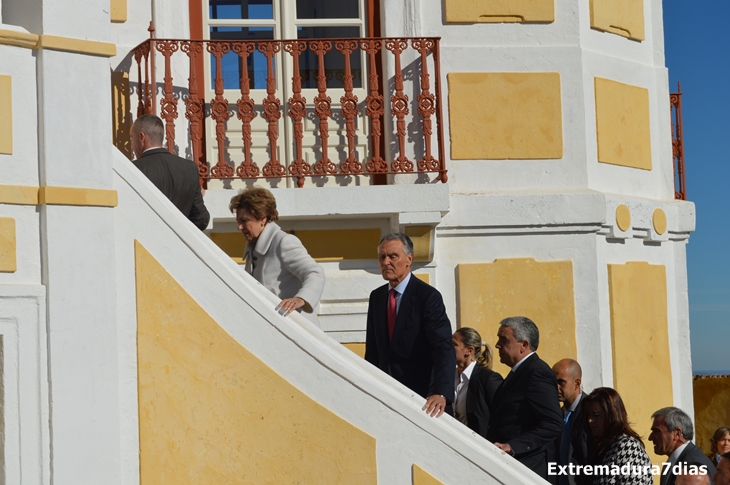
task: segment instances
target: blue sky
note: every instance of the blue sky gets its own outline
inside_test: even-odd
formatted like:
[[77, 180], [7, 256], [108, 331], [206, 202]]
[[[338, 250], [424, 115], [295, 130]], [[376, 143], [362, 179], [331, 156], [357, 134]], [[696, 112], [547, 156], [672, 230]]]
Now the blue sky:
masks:
[[696, 2], [663, 0], [666, 65], [669, 69], [670, 91], [676, 91], [677, 81], [682, 83], [687, 187], [688, 199], [696, 204], [696, 231], [691, 236], [687, 247], [692, 358], [694, 371], [730, 371], [730, 223], [729, 205], [730, 191], [730, 69], [730, 0], [703, 0]]

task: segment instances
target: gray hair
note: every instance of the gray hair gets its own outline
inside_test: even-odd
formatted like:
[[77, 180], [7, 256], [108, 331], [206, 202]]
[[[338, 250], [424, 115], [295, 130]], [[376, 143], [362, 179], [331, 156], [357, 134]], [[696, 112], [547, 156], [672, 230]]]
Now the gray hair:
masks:
[[378, 250], [383, 243], [383, 242], [396, 240], [400, 241], [403, 245], [405, 256], [408, 256], [409, 254], [413, 254], [413, 242], [408, 236], [403, 233], [395, 232], [397, 233], [389, 233], [382, 237], [378, 244]]
[[141, 132], [145, 133], [153, 145], [161, 146], [163, 142], [165, 131], [163, 123], [161, 119], [155, 115], [151, 114], [144, 114], [135, 120], [132, 127], [132, 133], [136, 135]]
[[692, 440], [694, 435], [693, 430], [693, 424], [691, 419], [685, 412], [678, 408], [674, 407], [665, 407], [652, 414], [651, 419], [664, 416], [666, 428], [670, 431], [680, 429], [684, 438], [688, 440]]
[[511, 328], [517, 342], [527, 341], [531, 351], [535, 351], [538, 349], [539, 341], [539, 331], [535, 323], [527, 317], [521, 316], [515, 316], [503, 319], [500, 323], [500, 326], [505, 326]]

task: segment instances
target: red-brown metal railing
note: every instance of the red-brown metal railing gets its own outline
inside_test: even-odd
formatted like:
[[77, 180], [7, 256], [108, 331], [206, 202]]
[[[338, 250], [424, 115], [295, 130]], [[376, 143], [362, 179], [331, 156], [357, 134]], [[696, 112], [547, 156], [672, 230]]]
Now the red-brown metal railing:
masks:
[[684, 146], [682, 116], [681, 86], [678, 82], [678, 91], [675, 93], [670, 93], [670, 104], [673, 116], [672, 123], [672, 139], [673, 161], [675, 185], [675, 199], [686, 200], [686, 188], [685, 171]]
[[[137, 115], [156, 112], [154, 62], [155, 50], [164, 57], [165, 74], [159, 113], [165, 124], [165, 133], [168, 149], [173, 152], [175, 144], [175, 121], [178, 117], [177, 98], [173, 95], [175, 83], [171, 73], [171, 58], [180, 50], [189, 57], [188, 95], [184, 99], [190, 134], [192, 155], [198, 166], [202, 184], [209, 179], [295, 178], [299, 187], [303, 187], [305, 176], [368, 175], [436, 172], [438, 181], [447, 182], [443, 136], [439, 38], [360, 38], [238, 41], [234, 40], [207, 40], [149, 39], [132, 50], [137, 64], [138, 100]], [[243, 160], [236, 168], [227, 161], [226, 152], [226, 125], [229, 120], [229, 101], [225, 98], [221, 59], [230, 52], [237, 54], [241, 64], [240, 97], [234, 104], [241, 127], [243, 146]], [[341, 160], [331, 160], [328, 148], [332, 110], [327, 81], [331, 73], [325, 71], [325, 54], [333, 48], [343, 56], [344, 68], [339, 68], [344, 94], [340, 99], [340, 113], [345, 124], [346, 154]], [[304, 121], [307, 114], [307, 101], [302, 94], [302, 77], [298, 57], [307, 51], [313, 53], [318, 61], [316, 96], [312, 99], [321, 155], [315, 163], [309, 164], [303, 157]], [[365, 112], [370, 125], [369, 156], [365, 161], [356, 158], [356, 123], [359, 113], [357, 96], [354, 92], [351, 56], [365, 54], [367, 74]], [[394, 160], [387, 161], [381, 147], [385, 127], [390, 125], [384, 118], [385, 110], [384, 81], [378, 74], [377, 64], [380, 56], [392, 54], [395, 66], [390, 110], [395, 120], [395, 143], [398, 153]], [[409, 98], [405, 91], [401, 55], [410, 48], [415, 52], [415, 71], [420, 72], [416, 109], [421, 120], [410, 119]], [[267, 62], [266, 95], [262, 100], [252, 100], [247, 65], [249, 56], [256, 52], [263, 54]], [[252, 122], [258, 112], [267, 121], [269, 159], [261, 168], [252, 158]], [[277, 55], [291, 55], [293, 74], [291, 81], [291, 95], [285, 108], [278, 97], [275, 68]], [[278, 159], [279, 120], [285, 110], [292, 123], [293, 159], [286, 165]], [[207, 103], [214, 122], [218, 159], [208, 167], [202, 133]], [[206, 101], [200, 96], [205, 81], [198, 78], [196, 66], [206, 52], [210, 54], [215, 76], [212, 82], [214, 97]], [[415, 162], [407, 158], [407, 145], [418, 143], [423, 150], [423, 157]], [[421, 128], [417, 135], [409, 134], [407, 128], [408, 121]], [[435, 131], [436, 157], [433, 152], [434, 134], [433, 117], [436, 122]], [[431, 71], [434, 77], [434, 93], [431, 92]]]

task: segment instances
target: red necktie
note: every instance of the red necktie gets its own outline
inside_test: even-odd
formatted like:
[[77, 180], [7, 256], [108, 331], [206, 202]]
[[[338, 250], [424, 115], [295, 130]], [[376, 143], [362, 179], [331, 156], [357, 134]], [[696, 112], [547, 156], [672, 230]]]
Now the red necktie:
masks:
[[389, 339], [392, 339], [394, 329], [396, 320], [396, 315], [397, 305], [395, 296], [396, 294], [396, 289], [391, 289], [389, 293], [388, 308], [388, 325]]

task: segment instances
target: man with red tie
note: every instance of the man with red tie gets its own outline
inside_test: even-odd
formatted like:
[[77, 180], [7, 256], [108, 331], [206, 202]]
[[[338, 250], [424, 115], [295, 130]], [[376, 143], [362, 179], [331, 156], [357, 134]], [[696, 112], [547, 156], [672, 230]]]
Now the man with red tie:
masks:
[[452, 328], [446, 313], [441, 294], [436, 289], [414, 277], [410, 271], [413, 258], [413, 243], [409, 237], [401, 233], [391, 233], [382, 238], [378, 247], [378, 258], [382, 276], [389, 283], [372, 291], [370, 295], [367, 320], [365, 360], [373, 364], [410, 389], [426, 399], [425, 412], [431, 416], [437, 417], [444, 413], [453, 414], [455, 356], [452, 344]]

